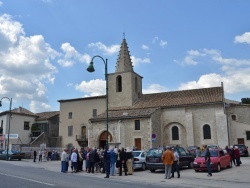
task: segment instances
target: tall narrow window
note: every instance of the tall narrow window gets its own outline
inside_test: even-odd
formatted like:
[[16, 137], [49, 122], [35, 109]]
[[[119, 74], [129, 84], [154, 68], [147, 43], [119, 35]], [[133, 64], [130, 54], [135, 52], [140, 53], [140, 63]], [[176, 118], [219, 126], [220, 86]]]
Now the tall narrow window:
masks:
[[93, 109], [93, 113], [92, 116], [95, 117], [97, 116], [97, 109]]
[[68, 119], [72, 119], [72, 112], [69, 112], [68, 117]]
[[236, 115], [231, 115], [232, 120], [236, 121]]
[[122, 77], [120, 75], [116, 77], [116, 91], [118, 92], [122, 92]]
[[140, 120], [135, 120], [135, 130], [140, 130]]
[[3, 120], [1, 120], [0, 130], [0, 134], [3, 134]]
[[135, 93], [139, 92], [138, 91], [138, 80], [136, 76], [135, 78]]
[[245, 139], [250, 140], [250, 131], [246, 131], [246, 136], [247, 138]]
[[71, 125], [72, 126], [68, 126], [68, 134], [69, 138], [71, 136], [73, 136], [73, 126]]
[[24, 122], [24, 130], [29, 130], [30, 126], [29, 128], [29, 122]]
[[206, 124], [206, 125], [203, 126], [203, 135], [204, 139], [211, 139], [211, 131], [210, 126]]
[[179, 140], [179, 130], [177, 126], [173, 126], [172, 129], [172, 140]]
[[82, 126], [82, 136], [81, 134], [82, 138], [82, 139], [86, 140], [86, 126]]

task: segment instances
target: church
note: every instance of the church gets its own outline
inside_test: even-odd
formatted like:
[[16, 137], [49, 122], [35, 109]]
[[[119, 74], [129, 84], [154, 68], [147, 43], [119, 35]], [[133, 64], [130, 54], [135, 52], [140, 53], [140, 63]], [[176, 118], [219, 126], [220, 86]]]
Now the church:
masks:
[[[148, 150], [149, 148], [170, 145], [178, 145], [186, 148], [189, 146], [200, 146], [204, 144], [217, 144], [222, 147], [237, 143], [237, 139], [243, 137], [246, 141], [250, 141], [250, 124], [249, 119], [244, 122], [232, 123], [232, 117], [236, 120], [239, 116], [231, 109], [228, 114], [227, 109], [231, 103], [241, 109], [241, 103], [233, 102], [227, 103], [224, 96], [224, 92], [223, 83], [217, 87], [206, 88], [147, 94], [142, 94], [142, 85], [143, 77], [134, 71], [126, 39], [124, 38], [121, 45], [118, 58], [116, 64], [115, 72], [107, 74], [108, 95], [70, 99], [57, 100], [60, 104], [60, 117], [59, 134], [61, 138], [62, 147], [103, 147], [108, 143], [109, 147], [126, 148], [131, 149], [135, 147], [140, 150]], [[108, 102], [108, 114], [106, 114], [106, 102]], [[249, 113], [249, 105], [243, 107]], [[243, 114], [241, 110], [237, 110], [241, 114]], [[232, 126], [238, 126], [237, 128]]]

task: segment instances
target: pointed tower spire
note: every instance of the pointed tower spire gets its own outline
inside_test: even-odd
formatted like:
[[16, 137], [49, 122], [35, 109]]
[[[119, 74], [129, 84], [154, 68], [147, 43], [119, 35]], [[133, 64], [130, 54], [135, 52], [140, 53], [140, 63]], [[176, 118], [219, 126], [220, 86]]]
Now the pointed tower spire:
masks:
[[125, 33], [123, 33], [124, 37], [124, 38], [121, 45], [120, 49], [119, 54], [116, 65], [116, 73], [119, 72], [133, 71], [132, 61], [131, 60], [128, 48], [125, 37]]

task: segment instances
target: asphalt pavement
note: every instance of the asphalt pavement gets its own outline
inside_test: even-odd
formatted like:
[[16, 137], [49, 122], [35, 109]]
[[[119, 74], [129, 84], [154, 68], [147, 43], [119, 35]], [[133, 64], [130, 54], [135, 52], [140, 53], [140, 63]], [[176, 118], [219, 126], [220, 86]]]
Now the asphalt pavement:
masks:
[[[108, 181], [119, 181], [131, 183], [136, 182], [142, 182], [154, 185], [160, 185], [164, 184], [173, 186], [176, 185], [186, 187], [193, 187], [191, 188], [199, 187], [203, 187], [233, 188], [237, 187], [246, 188], [250, 188], [250, 158], [248, 157], [241, 158], [242, 164], [240, 167], [233, 166], [233, 167], [229, 169], [222, 169], [221, 172], [214, 172], [212, 177], [207, 177], [207, 172], [196, 172], [192, 169], [180, 169], [181, 178], [164, 179], [164, 171], [157, 171], [154, 173], [152, 173], [148, 170], [143, 171], [137, 170], [131, 175], [125, 176], [124, 173], [122, 177], [117, 174], [117, 168], [116, 171], [115, 176], [111, 176]], [[61, 161], [56, 161], [38, 162], [34, 163], [32, 159], [25, 159], [21, 161], [0, 161], [3, 162], [10, 163], [14, 165], [23, 166], [27, 166], [52, 171], [56, 173], [60, 173], [61, 165], [60, 167]], [[73, 174], [79, 176], [90, 176], [104, 179], [105, 174], [99, 173], [90, 174], [84, 171]], [[67, 174], [65, 172], [65, 177]]]

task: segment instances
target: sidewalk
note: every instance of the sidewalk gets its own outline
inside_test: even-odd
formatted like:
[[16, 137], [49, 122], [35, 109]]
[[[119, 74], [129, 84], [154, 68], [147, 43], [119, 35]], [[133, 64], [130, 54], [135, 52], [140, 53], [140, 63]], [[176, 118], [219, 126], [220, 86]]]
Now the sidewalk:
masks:
[[[250, 184], [250, 157], [245, 157], [241, 159], [243, 164], [239, 167], [232, 166], [234, 167], [230, 169], [225, 169], [220, 172], [214, 172], [212, 177], [207, 177], [207, 172], [196, 172], [192, 169], [183, 169], [180, 171], [181, 175], [181, 178], [173, 178], [169, 180], [164, 179], [164, 171], [156, 171], [155, 173], [151, 173], [149, 170], [143, 171], [136, 171], [131, 175], [125, 176], [123, 173], [123, 176], [119, 176], [116, 169], [115, 176], [112, 176], [108, 179], [111, 181], [116, 180], [114, 181], [130, 182], [128, 183], [135, 182], [141, 182], [154, 185], [160, 184], [161, 185], [166, 184], [174, 186], [175, 185], [186, 187], [193, 187], [191, 188], [200, 187], [223, 187], [227, 188], [240, 186], [242, 188], [249, 188]], [[34, 163], [32, 159], [25, 159], [21, 161], [4, 161], [6, 162], [10, 162], [15, 165], [22, 166], [28, 166], [36, 168], [41, 168], [58, 173], [60, 173], [61, 167], [61, 161], [56, 161], [38, 162]], [[86, 176], [104, 179], [105, 174], [101, 173], [86, 173], [86, 171], [82, 171], [84, 172], [79, 172], [75, 174], [69, 173], [64, 174], [67, 175], [73, 175]]]

